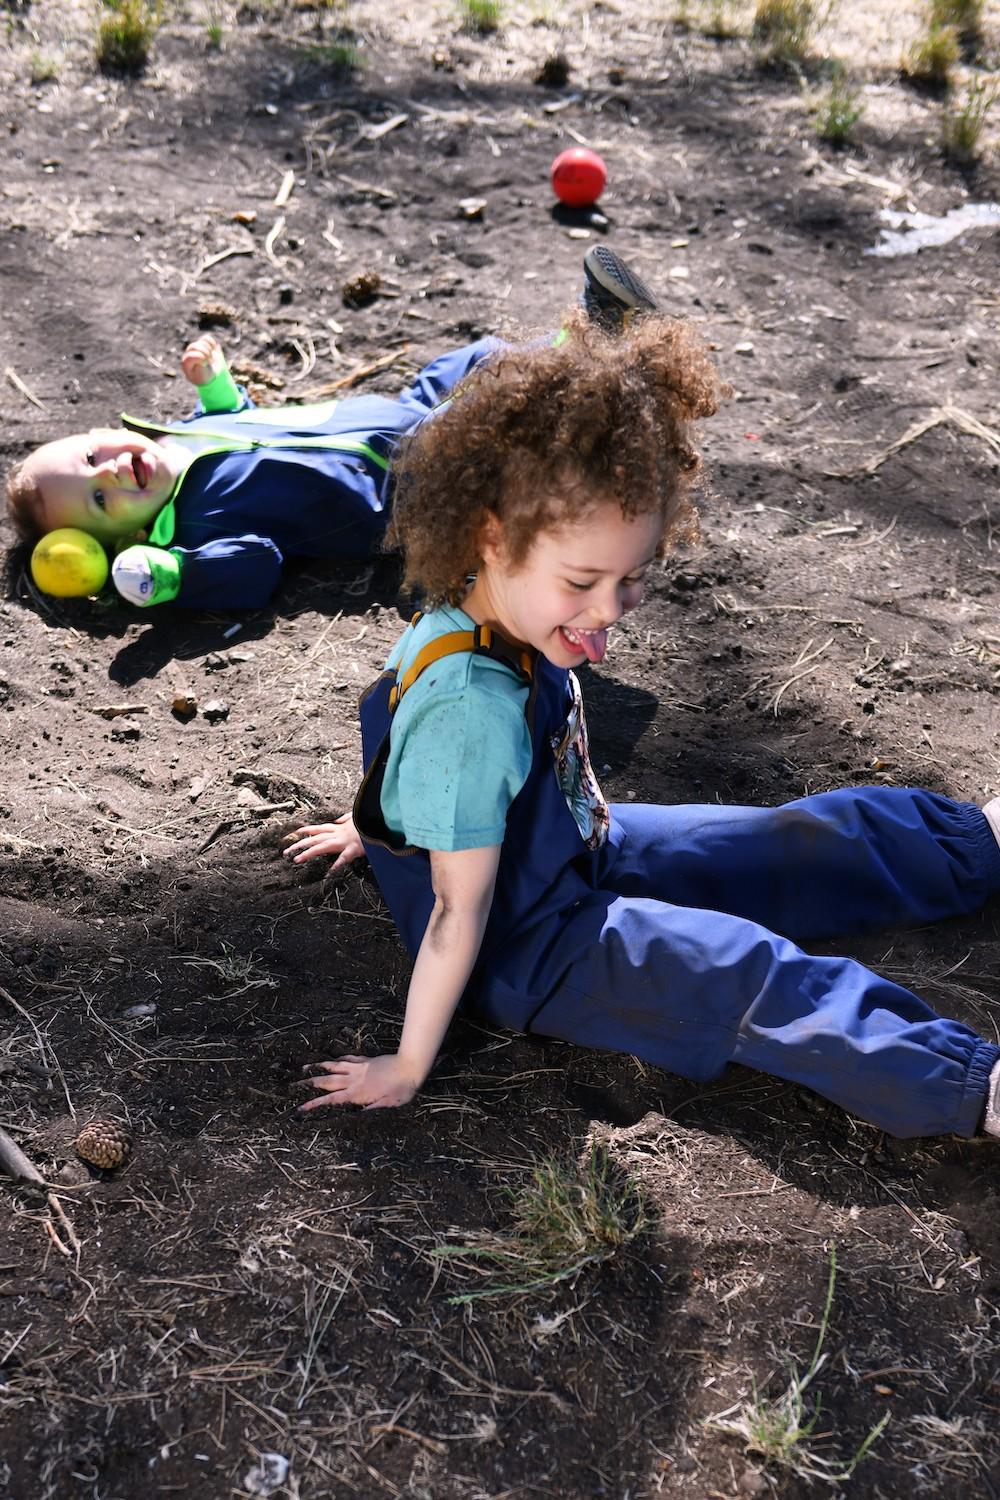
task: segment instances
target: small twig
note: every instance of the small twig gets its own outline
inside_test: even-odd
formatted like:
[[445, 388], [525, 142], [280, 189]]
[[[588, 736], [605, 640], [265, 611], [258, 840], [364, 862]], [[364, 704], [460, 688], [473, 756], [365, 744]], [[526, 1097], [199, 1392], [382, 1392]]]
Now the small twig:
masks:
[[272, 264], [281, 269], [285, 263], [274, 254], [274, 245], [285, 229], [286, 219], [282, 214], [277, 219], [266, 237], [264, 247], [265, 255]]
[[388, 202], [395, 202], [397, 198], [396, 193], [380, 185], [361, 181], [342, 173], [336, 173], [337, 179], [360, 192], [369, 193]]
[[196, 857], [206, 852], [215, 841], [234, 826], [234, 819], [224, 819], [219, 822], [208, 836], [194, 852]]
[[287, 204], [295, 187], [295, 172], [289, 168], [285, 173], [278, 191], [273, 201], [273, 206], [280, 208]]
[[341, 389], [351, 386], [370, 375], [388, 367], [409, 351], [409, 344], [404, 344], [401, 348], [383, 356], [368, 364], [356, 367], [346, 375], [336, 380], [310, 389], [302, 394], [307, 401], [319, 400]]
[[844, 478], [864, 474], [873, 474], [891, 456], [913, 442], [938, 425], [949, 423], [969, 434], [980, 438], [996, 452], [1000, 454], [1000, 433], [986, 425], [964, 410], [948, 404], [934, 409], [929, 416], [914, 424], [897, 439], [864, 463], [846, 471], [826, 471], [830, 477]]
[[[56, 1195], [49, 1187], [44, 1177], [6, 1131], [0, 1128], [0, 1167], [16, 1179], [26, 1181], [44, 1189], [50, 1214], [58, 1219], [78, 1260], [82, 1248], [72, 1225]], [[67, 1248], [55, 1230], [50, 1216], [42, 1220], [43, 1226], [57, 1248], [66, 1257], [71, 1259], [71, 1250]]]
[[254, 246], [240, 246], [227, 248], [210, 256], [199, 266], [194, 279], [198, 279], [208, 269], [230, 257], [241, 255], [252, 255], [254, 251]]
[[409, 121], [409, 115], [405, 113], [398, 113], [387, 120], [377, 125], [368, 127], [361, 132], [360, 140], [374, 141], [378, 140]]
[[4, 371], [6, 378], [28, 400], [40, 409], [45, 410], [44, 404], [15, 372], [9, 365]]
[[423, 1435], [408, 1427], [398, 1423], [386, 1422], [373, 1425], [370, 1431], [373, 1438], [395, 1433], [403, 1435], [424, 1446], [437, 1455], [444, 1454], [448, 1451], [445, 1443], [431, 1437]]
[[[836, 637], [829, 637], [824, 643], [813, 652], [809, 653], [810, 641], [793, 665], [797, 667], [801, 666], [805, 669], [796, 673], [782, 683], [773, 696], [770, 706], [775, 718], [779, 717], [779, 707], [780, 701], [786, 690], [818, 669], [819, 659], [833, 642]], [[807, 666], [807, 662], [813, 663]]]
[[46, 1216], [41, 1222], [45, 1231], [50, 1237], [59, 1253], [67, 1258], [71, 1258], [71, 1252], [62, 1241], [57, 1233], [50, 1217]]
[[31, 1027], [43, 1059], [48, 1054], [60, 1080], [70, 1114], [75, 1120], [76, 1112], [69, 1091], [66, 1079], [54, 1049], [47, 1042], [31, 1015], [0, 985], [0, 997], [24, 1018]]
[[17, 1144], [4, 1129], [0, 1126], [0, 1166], [9, 1176], [45, 1186], [45, 1179]]
[[149, 712], [148, 706], [141, 704], [114, 704], [112, 705], [101, 705], [89, 707], [88, 711], [108, 720], [123, 716]]
[[46, 1196], [50, 1210], [57, 1217], [65, 1232], [78, 1261], [82, 1251], [82, 1247], [76, 1235], [72, 1224], [62, 1207], [58, 1197], [54, 1192], [49, 1191]]

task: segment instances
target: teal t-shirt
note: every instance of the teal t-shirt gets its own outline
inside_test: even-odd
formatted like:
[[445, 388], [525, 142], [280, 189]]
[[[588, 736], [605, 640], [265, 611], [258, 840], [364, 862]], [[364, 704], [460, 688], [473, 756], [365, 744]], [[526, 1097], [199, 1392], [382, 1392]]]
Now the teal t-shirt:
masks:
[[[524, 713], [529, 688], [506, 667], [486, 657], [462, 651], [430, 665], [404, 695], [391, 721], [389, 754], [381, 794], [381, 810], [388, 826], [419, 848], [448, 852], [503, 843], [507, 810], [527, 778], [532, 758], [532, 743]], [[403, 634], [385, 665], [402, 675], [424, 645], [441, 634], [475, 629], [475, 622], [460, 608], [444, 607], [426, 613]]]

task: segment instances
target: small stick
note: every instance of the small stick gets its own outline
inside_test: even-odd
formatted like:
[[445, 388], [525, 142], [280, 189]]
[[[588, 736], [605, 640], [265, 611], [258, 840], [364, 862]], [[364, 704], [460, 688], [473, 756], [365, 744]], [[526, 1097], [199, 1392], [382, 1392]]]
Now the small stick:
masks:
[[0, 1165], [8, 1175], [15, 1178], [29, 1181], [37, 1185], [46, 1186], [43, 1176], [6, 1131], [0, 1126]]
[[370, 1430], [373, 1439], [389, 1434], [396, 1433], [403, 1435], [424, 1446], [436, 1454], [444, 1454], [448, 1451], [446, 1445], [441, 1441], [419, 1433], [412, 1429], [401, 1424], [389, 1422], [374, 1424]]
[[241, 247], [229, 247], [208, 257], [199, 267], [195, 274], [195, 280], [213, 266], [232, 256], [243, 255], [252, 255], [254, 251], [254, 246], [245, 246]]
[[376, 141], [408, 122], [409, 116], [405, 113], [398, 113], [380, 124], [366, 128], [361, 132], [360, 139], [371, 141]]
[[106, 719], [112, 719], [133, 714], [147, 713], [149, 710], [147, 705], [139, 704], [110, 704], [91, 707], [87, 710]]
[[264, 248], [265, 254], [271, 263], [280, 269], [284, 263], [274, 254], [274, 245], [283, 232], [286, 224], [285, 216], [281, 215], [277, 219], [266, 237]]
[[43, 1058], [48, 1054], [51, 1058], [61, 1083], [70, 1114], [75, 1120], [76, 1112], [69, 1091], [67, 1082], [55, 1051], [46, 1041], [32, 1017], [9, 993], [6, 989], [0, 986], [0, 997], [4, 1000], [26, 1020], [33, 1030], [39, 1050]]
[[65, 1246], [57, 1233], [53, 1224], [51, 1218], [47, 1217], [41, 1221], [46, 1232], [50, 1237], [58, 1250], [65, 1258], [71, 1258], [71, 1251]]
[[11, 366], [7, 366], [4, 371], [6, 377], [13, 386], [32, 403], [44, 411], [45, 405], [18, 376]]
[[56, 1215], [65, 1231], [78, 1260], [80, 1256], [82, 1249], [71, 1222], [63, 1209], [58, 1197], [54, 1192], [50, 1191], [46, 1195], [50, 1211]]
[[295, 187], [295, 173], [290, 168], [284, 175], [278, 191], [273, 201], [273, 207], [284, 207], [288, 202]]
[[[78, 1259], [81, 1252], [81, 1246], [73, 1227], [55, 1193], [49, 1189], [43, 1176], [5, 1130], [0, 1127], [0, 1165], [11, 1177], [29, 1182], [46, 1190], [46, 1201], [50, 1211], [60, 1222]], [[42, 1221], [46, 1231], [62, 1254], [70, 1259], [71, 1252], [63, 1243], [48, 1217]]]
[[995, 451], [1000, 453], [1000, 434], [963, 410], [949, 404], [934, 409], [928, 417], [914, 424], [897, 439], [866, 462], [852, 469], [843, 472], [825, 471], [832, 477], [852, 477], [858, 474], [873, 474], [889, 457], [939, 425], [949, 423], [970, 435], [978, 437]]
[[319, 400], [339, 390], [352, 385], [372, 374], [390, 366], [407, 352], [410, 346], [406, 344], [399, 349], [377, 359], [369, 364], [357, 367], [348, 374], [334, 381], [310, 389], [302, 394], [309, 400]]

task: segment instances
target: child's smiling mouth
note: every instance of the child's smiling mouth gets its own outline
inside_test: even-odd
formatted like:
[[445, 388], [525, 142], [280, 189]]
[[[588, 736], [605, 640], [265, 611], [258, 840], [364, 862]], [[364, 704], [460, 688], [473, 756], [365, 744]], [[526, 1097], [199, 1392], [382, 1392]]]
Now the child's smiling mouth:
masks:
[[140, 490], [144, 490], [147, 486], [150, 477], [145, 460], [141, 454], [134, 451], [131, 455], [131, 466], [134, 479], [136, 484]]
[[606, 628], [590, 631], [562, 626], [558, 628], [568, 649], [575, 654], [583, 653], [588, 661], [596, 663], [602, 660], [606, 653], [608, 632]]

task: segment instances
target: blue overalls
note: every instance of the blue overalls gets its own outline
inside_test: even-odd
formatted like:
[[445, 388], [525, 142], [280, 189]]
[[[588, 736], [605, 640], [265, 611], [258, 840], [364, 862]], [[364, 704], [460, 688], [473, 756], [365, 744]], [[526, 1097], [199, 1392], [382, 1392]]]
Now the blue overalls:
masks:
[[[972, 911], [1000, 886], [1000, 848], [979, 808], [922, 791], [870, 786], [822, 793], [775, 808], [613, 805], [607, 843], [588, 850], [554, 774], [552, 742], [563, 730], [571, 699], [568, 674], [538, 656], [528, 711], [535, 753], [528, 779], [509, 809], [491, 916], [464, 1003], [468, 1011], [500, 1026], [633, 1055], [693, 1080], [712, 1080], [731, 1060], [807, 1086], [896, 1136], [977, 1132], [985, 1106], [987, 1082], [1000, 1050], [959, 1022], [940, 1017], [915, 995], [846, 958], [810, 956], [796, 942], [902, 922], [921, 923]], [[366, 851], [405, 945], [415, 957], [434, 903], [426, 852], [396, 853], [371, 839], [359, 820]], [[361, 701], [364, 764], [369, 767], [389, 729], [392, 674], [383, 674]]]
[[237, 411], [201, 413], [181, 422], [163, 425], [124, 416], [124, 426], [152, 437], [198, 442], [199, 447], [151, 528], [149, 543], [171, 550], [181, 563], [181, 582], [177, 605], [219, 610], [264, 606], [279, 582], [284, 559], [294, 556], [365, 558], [379, 551], [391, 508], [391, 461], [399, 440], [449, 397], [457, 383], [499, 346], [490, 338], [449, 352], [424, 367], [398, 399], [369, 394], [308, 406], [244, 407]]

